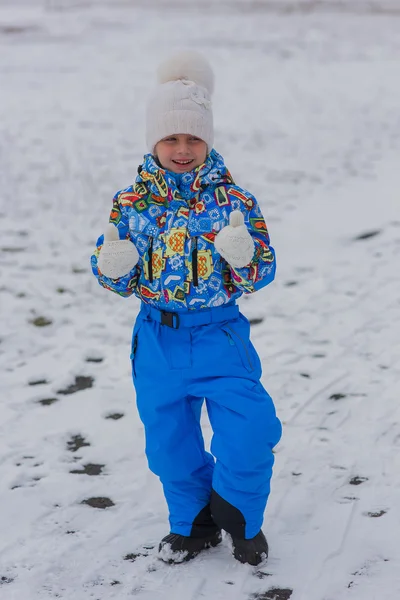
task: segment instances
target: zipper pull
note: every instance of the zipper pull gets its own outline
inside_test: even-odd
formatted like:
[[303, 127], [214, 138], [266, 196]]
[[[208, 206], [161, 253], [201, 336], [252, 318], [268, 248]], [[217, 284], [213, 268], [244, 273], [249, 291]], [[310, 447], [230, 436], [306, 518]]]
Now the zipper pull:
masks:
[[224, 329], [224, 333], [227, 335], [228, 339], [230, 345], [233, 346], [235, 345], [235, 343], [230, 333], [225, 330]]
[[152, 265], [153, 247], [153, 238], [154, 237], [150, 236], [150, 241], [148, 251], [148, 264], [149, 282], [152, 283], [153, 281], [153, 269]]

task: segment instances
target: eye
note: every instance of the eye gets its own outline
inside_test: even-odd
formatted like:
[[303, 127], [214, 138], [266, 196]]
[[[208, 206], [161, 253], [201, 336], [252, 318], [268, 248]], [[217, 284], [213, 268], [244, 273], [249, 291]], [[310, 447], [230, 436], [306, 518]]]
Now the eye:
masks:
[[171, 136], [163, 139], [164, 142], [175, 142], [177, 138], [173, 136]]
[[199, 142], [201, 141], [200, 138], [194, 137], [195, 136], [191, 137], [190, 136], [189, 141], [194, 142]]

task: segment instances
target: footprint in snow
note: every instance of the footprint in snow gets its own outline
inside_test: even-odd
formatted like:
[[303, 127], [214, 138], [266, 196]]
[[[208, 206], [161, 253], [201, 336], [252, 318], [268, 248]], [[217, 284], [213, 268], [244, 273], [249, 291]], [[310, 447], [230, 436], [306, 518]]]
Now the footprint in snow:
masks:
[[71, 437], [71, 438], [67, 443], [67, 449], [72, 452], [75, 452], [81, 448], [86, 446], [90, 446], [91, 444], [86, 441], [82, 436], [78, 434]]
[[118, 420], [124, 417], [125, 416], [124, 413], [113, 413], [106, 416], [105, 415], [105, 419]]
[[255, 573], [256, 577], [260, 579], [264, 579], [264, 578], [272, 576], [272, 575], [273, 574], [262, 571], [256, 571]]
[[335, 393], [330, 396], [329, 397], [330, 401], [331, 400], [337, 401], [347, 397], [347, 395], [345, 394], [339, 393]]
[[69, 472], [72, 474], [85, 474], [91, 476], [97, 476], [101, 474], [103, 469], [106, 466], [103, 464], [95, 464], [89, 463], [85, 465], [84, 464], [82, 469], [78, 469], [72, 470]]
[[44, 385], [49, 383], [47, 379], [42, 378], [40, 379], [32, 380], [28, 382], [28, 384], [29, 386]]
[[58, 401], [59, 399], [55, 397], [50, 397], [52, 398], [45, 398], [37, 401], [37, 403], [42, 405], [44, 406], [48, 406]]
[[105, 497], [92, 497], [82, 501], [81, 504], [86, 504], [93, 508], [104, 509], [114, 506], [115, 506], [114, 502], [109, 498]]
[[283, 589], [279, 588], [272, 588], [266, 592], [254, 595], [252, 597], [253, 600], [289, 600], [294, 590], [287, 588]]
[[257, 317], [250, 319], [249, 322], [251, 326], [257, 325], [262, 323], [265, 320], [261, 317]]
[[356, 392], [354, 393], [347, 394], [339, 393], [335, 393], [328, 397], [331, 400], [337, 401], [348, 397], [355, 397], [353, 398], [360, 397], [366, 397], [366, 394], [364, 393], [360, 393]]
[[2, 247], [0, 250], [5, 253], [16, 253], [23, 252], [27, 249], [23, 247], [13, 247], [9, 246], [11, 247]]
[[378, 235], [383, 232], [381, 231], [383, 230], [372, 230], [360, 234], [352, 239], [356, 240], [354, 241], [360, 241], [364, 240], [369, 239]]
[[367, 479], [369, 478], [360, 476], [356, 476], [352, 478], [351, 478], [349, 482], [350, 485], [359, 485], [369, 480]]
[[45, 327], [50, 325], [54, 322], [52, 320], [47, 318], [47, 317], [42, 316], [38, 316], [30, 321], [31, 324], [37, 327]]
[[341, 504], [346, 504], [355, 502], [359, 500], [359, 498], [357, 497], [350, 496], [346, 496], [336, 501]]
[[57, 391], [58, 394], [69, 395], [85, 389], [91, 388], [93, 386], [94, 378], [90, 376], [76, 376], [74, 383], [63, 389]]
[[148, 553], [138, 552], [134, 553], [130, 553], [125, 556], [124, 556], [123, 560], [129, 561], [131, 562], [135, 562], [136, 559], [140, 557], [144, 557], [148, 556]]
[[373, 518], [378, 518], [382, 516], [388, 512], [385, 510], [381, 510], [377, 512], [367, 512], [362, 514], [365, 516], [367, 516]]

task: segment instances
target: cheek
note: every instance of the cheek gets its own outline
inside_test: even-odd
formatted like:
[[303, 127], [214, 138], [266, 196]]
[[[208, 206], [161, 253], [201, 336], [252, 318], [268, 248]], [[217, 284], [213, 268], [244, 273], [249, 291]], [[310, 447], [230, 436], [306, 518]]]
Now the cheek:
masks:
[[205, 146], [198, 150], [197, 155], [198, 159], [202, 161], [200, 162], [205, 162], [207, 155], [207, 147], [208, 146], [204, 145]]
[[169, 149], [159, 144], [157, 144], [154, 150], [154, 154], [158, 157], [159, 161], [163, 164], [165, 162], [169, 160], [171, 152], [170, 154]]

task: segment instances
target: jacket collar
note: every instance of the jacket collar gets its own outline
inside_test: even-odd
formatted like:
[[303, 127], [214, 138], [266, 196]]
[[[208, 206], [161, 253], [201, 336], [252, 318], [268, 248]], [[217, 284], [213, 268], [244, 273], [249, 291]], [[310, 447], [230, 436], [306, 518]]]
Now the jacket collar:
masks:
[[208, 186], [215, 186], [221, 183], [233, 183], [233, 180], [229, 172], [224, 163], [223, 157], [213, 149], [207, 157], [205, 162], [188, 173], [177, 174], [164, 169], [157, 163], [153, 155], [146, 153], [142, 164], [139, 168], [135, 183], [144, 183], [149, 191], [157, 196], [166, 197], [170, 200], [189, 200], [197, 195], [200, 190], [204, 190]]

